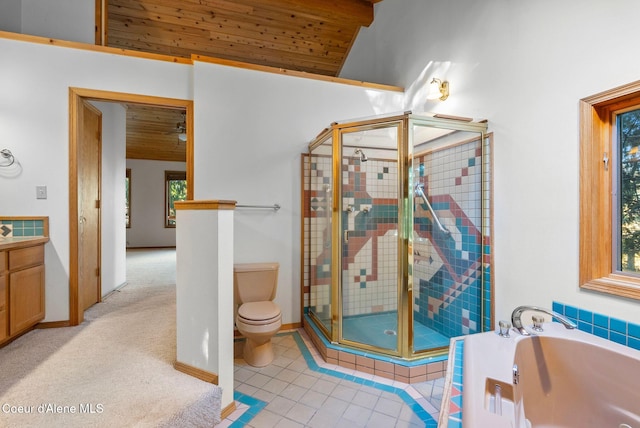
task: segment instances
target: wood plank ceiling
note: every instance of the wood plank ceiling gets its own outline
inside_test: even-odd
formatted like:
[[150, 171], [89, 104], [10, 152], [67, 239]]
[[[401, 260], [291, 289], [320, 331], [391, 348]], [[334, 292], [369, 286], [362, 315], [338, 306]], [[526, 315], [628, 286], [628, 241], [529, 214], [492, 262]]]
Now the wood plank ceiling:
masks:
[[185, 114], [183, 110], [133, 104], [128, 104], [126, 116], [126, 158], [131, 159], [147, 159], [186, 162], [186, 140], [184, 136], [186, 131]]
[[[180, 57], [190, 57], [194, 54], [337, 77], [361, 26], [370, 26], [373, 20], [373, 3], [380, 0], [107, 0], [106, 42], [108, 46]], [[141, 159], [174, 160], [185, 161], [185, 143], [179, 140], [175, 125], [183, 120], [179, 111], [129, 105], [127, 116], [127, 157]]]

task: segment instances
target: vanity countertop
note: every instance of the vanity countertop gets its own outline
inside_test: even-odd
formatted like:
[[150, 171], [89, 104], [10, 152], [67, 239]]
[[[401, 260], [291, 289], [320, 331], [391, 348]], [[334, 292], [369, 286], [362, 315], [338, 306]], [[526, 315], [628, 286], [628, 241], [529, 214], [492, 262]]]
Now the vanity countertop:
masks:
[[30, 236], [26, 237], [0, 237], [0, 251], [25, 247], [47, 243], [49, 241], [49, 237], [37, 236]]

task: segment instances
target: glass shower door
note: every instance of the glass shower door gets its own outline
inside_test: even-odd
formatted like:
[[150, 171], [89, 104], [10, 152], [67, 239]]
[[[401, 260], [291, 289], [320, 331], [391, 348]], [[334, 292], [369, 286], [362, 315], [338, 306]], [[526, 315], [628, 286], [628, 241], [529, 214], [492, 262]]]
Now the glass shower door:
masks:
[[329, 133], [324, 140], [310, 152], [307, 168], [308, 168], [307, 178], [309, 183], [304, 184], [309, 193], [306, 198], [308, 202], [306, 219], [309, 223], [306, 227], [310, 232], [308, 237], [309, 269], [307, 273], [309, 280], [309, 312], [326, 331], [328, 337], [331, 337], [332, 327], [332, 222], [333, 160], [332, 162], [333, 140]]
[[342, 279], [341, 283], [342, 305], [341, 342], [355, 342], [362, 346], [394, 352], [398, 351], [398, 163], [398, 151], [399, 127], [397, 123], [366, 127], [347, 128], [341, 132], [342, 151], [341, 214], [342, 247], [341, 258]]
[[447, 347], [451, 337], [482, 331], [483, 249], [484, 232], [483, 201], [483, 133], [465, 129], [465, 123], [459, 124], [459, 129], [444, 129], [417, 121], [410, 127], [412, 151], [410, 180], [413, 196], [412, 266], [413, 314], [413, 350], [417, 352]]

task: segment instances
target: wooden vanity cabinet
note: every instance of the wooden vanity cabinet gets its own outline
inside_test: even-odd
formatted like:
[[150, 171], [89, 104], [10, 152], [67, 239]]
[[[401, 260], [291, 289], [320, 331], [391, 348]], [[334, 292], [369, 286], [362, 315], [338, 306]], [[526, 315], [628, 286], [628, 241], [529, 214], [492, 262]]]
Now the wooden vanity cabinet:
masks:
[[11, 249], [0, 252], [0, 262], [5, 267], [0, 274], [0, 343], [22, 333], [32, 327], [45, 317], [45, 280], [44, 257], [44, 245], [40, 244], [23, 248]]

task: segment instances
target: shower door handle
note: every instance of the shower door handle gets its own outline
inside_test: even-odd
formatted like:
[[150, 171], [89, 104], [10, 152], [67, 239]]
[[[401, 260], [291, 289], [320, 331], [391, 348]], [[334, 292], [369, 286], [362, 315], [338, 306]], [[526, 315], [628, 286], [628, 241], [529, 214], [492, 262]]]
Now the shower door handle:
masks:
[[349, 236], [349, 230], [345, 230], [343, 233], [343, 238], [345, 243], [348, 243], [349, 238], [348, 234]]

